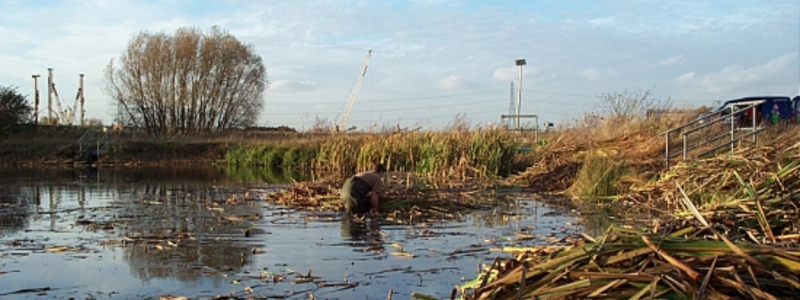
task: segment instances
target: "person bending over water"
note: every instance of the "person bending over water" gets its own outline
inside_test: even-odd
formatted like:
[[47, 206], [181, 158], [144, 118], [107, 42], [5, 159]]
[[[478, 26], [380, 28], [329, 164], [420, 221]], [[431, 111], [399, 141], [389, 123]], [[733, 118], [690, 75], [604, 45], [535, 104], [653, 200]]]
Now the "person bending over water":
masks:
[[385, 166], [379, 163], [375, 163], [371, 171], [359, 173], [347, 179], [343, 185], [341, 191], [341, 198], [347, 213], [361, 215], [369, 212], [374, 213], [378, 213], [379, 197], [383, 184], [381, 180], [382, 175], [386, 172]]

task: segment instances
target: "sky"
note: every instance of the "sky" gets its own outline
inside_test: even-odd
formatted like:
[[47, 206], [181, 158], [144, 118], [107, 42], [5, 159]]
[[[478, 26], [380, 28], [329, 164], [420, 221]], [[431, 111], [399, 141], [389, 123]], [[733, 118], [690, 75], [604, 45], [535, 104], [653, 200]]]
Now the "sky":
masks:
[[46, 104], [48, 68], [52, 68], [63, 109], [75, 106], [80, 74], [84, 74], [86, 119], [98, 119], [110, 126], [117, 111], [105, 91], [104, 69], [112, 60], [117, 62], [133, 36], [143, 32], [172, 34], [177, 28], [192, 27], [207, 30], [216, 25], [252, 47], [266, 65], [269, 85], [264, 95], [265, 105], [257, 126], [288, 126], [304, 131], [321, 122], [340, 122], [368, 50], [372, 50], [369, 66], [346, 125], [365, 130], [399, 126], [410, 128], [445, 128], [457, 119], [467, 119], [474, 126], [496, 125], [516, 100], [520, 68], [514, 62], [524, 58], [520, 113], [539, 115], [539, 121], [564, 125], [604, 111], [599, 95], [617, 93], [640, 94], [648, 91], [651, 97], [678, 108], [714, 105], [717, 101], [757, 95], [797, 95], [800, 90], [800, 1], [711, 0], [707, 1], [591, 1], [351, 0], [300, 0], [292, 1], [200, 0], [196, 1], [162, 0], [68, 1], [0, 0], [0, 86], [13, 86], [33, 103], [34, 87], [32, 74], [40, 74], [39, 95]]

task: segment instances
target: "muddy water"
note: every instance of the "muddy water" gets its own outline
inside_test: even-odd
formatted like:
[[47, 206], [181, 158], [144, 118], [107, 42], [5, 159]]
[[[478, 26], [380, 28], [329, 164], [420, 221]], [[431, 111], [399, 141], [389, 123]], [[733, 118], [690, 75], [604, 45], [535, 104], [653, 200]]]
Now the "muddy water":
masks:
[[584, 230], [583, 221], [568, 209], [552, 207], [532, 200], [530, 195], [520, 195], [515, 205], [465, 215], [462, 220], [421, 224], [390, 224], [380, 219], [358, 220], [344, 217], [339, 213], [311, 213], [271, 205], [260, 200], [264, 195], [282, 186], [278, 181], [287, 177], [190, 167], [182, 169], [73, 170], [65, 171], [3, 170], [0, 175], [0, 299], [156, 299], [167, 294], [205, 300], [219, 296], [236, 297], [307, 299], [312, 295], [319, 299], [387, 299], [390, 290], [396, 299], [408, 299], [413, 292], [449, 299], [453, 285], [475, 278], [478, 265], [506, 255], [494, 250], [506, 246], [526, 246], [550, 243]]

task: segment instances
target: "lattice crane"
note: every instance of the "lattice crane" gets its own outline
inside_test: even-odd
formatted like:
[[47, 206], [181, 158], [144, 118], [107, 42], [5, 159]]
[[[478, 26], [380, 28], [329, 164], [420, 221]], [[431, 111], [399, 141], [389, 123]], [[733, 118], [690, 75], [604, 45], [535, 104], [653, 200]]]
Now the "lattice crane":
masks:
[[[366, 73], [371, 55], [372, 49], [369, 49], [367, 53], [364, 61], [361, 68], [358, 76], [350, 92], [347, 104], [347, 107], [345, 111], [338, 114], [334, 123], [334, 131], [340, 131], [344, 130], [347, 123], [355, 102], [358, 97], [359, 91]], [[341, 121], [338, 120], [341, 114]]]

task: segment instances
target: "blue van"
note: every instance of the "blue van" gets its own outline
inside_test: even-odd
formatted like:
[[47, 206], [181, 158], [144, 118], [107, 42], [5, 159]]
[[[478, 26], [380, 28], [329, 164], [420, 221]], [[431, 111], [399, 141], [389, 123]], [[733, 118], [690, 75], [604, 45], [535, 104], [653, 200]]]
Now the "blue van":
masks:
[[736, 118], [747, 120], [751, 119], [754, 112], [758, 122], [777, 123], [782, 120], [788, 120], [797, 121], [800, 116], [800, 95], [793, 98], [783, 96], [755, 96], [725, 101], [723, 105], [711, 112], [714, 113], [720, 113], [724, 115], [729, 113], [732, 106], [738, 109], [744, 108], [750, 105], [755, 101], [765, 100], [765, 102], [741, 114]]
[[794, 118], [793, 119], [795, 122], [800, 123], [800, 96], [795, 96], [792, 101], [794, 106], [793, 113]]

